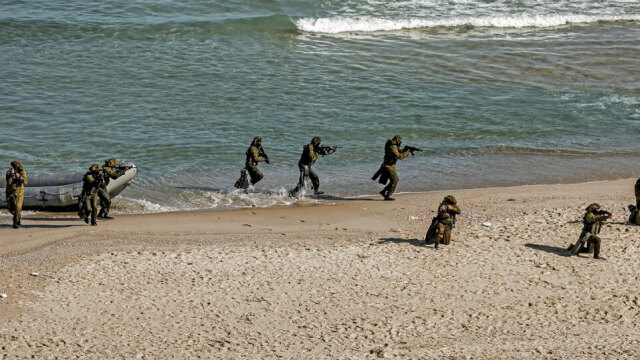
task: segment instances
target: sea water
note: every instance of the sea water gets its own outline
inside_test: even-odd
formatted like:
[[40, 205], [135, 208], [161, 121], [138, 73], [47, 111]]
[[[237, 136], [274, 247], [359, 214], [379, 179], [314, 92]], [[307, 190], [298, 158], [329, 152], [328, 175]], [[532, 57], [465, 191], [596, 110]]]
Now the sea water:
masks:
[[[111, 157], [136, 163], [140, 170], [134, 183], [114, 201], [119, 212], [148, 212], [174, 210], [287, 205], [302, 201], [286, 194], [298, 181], [297, 163], [304, 144], [321, 135], [324, 144], [341, 146], [335, 154], [321, 157], [314, 167], [321, 179], [321, 189], [335, 197], [375, 194], [383, 187], [370, 179], [382, 161], [385, 141], [399, 133], [407, 144], [425, 150], [398, 163], [399, 192], [580, 181], [638, 176], [640, 166], [640, 2], [620, 0], [521, 1], [415, 0], [282, 0], [226, 1], [152, 0], [128, 1], [4, 0], [0, 8], [0, 165], [21, 159], [28, 172], [78, 172]], [[232, 188], [244, 164], [244, 153], [254, 136], [261, 136], [272, 163], [259, 165], [266, 178], [247, 194]]]

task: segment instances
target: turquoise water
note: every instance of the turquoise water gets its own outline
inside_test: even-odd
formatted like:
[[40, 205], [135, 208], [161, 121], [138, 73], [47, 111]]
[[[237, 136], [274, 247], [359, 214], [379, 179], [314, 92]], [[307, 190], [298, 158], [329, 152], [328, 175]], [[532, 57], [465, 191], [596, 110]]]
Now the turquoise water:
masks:
[[[637, 1], [591, 0], [565, 1], [437, 1], [433, 0], [281, 1], [21, 1], [9, 0], [0, 3], [0, 164], [20, 158], [30, 172], [79, 171], [110, 156], [135, 162], [140, 170], [136, 181], [116, 204], [121, 211], [154, 211], [255, 205], [266, 206], [296, 202], [284, 194], [297, 183], [297, 162], [303, 145], [318, 134], [326, 144], [340, 144], [339, 152], [320, 159], [316, 168], [321, 177], [322, 189], [338, 196], [376, 193], [381, 187], [369, 179], [381, 161], [385, 139], [402, 134], [406, 143], [426, 150], [397, 165], [401, 179], [398, 192], [585, 180], [638, 176], [640, 169], [640, 5]], [[230, 189], [244, 163], [244, 150], [258, 134], [273, 164], [260, 166], [266, 178], [255, 188], [257, 194], [240, 194]]]

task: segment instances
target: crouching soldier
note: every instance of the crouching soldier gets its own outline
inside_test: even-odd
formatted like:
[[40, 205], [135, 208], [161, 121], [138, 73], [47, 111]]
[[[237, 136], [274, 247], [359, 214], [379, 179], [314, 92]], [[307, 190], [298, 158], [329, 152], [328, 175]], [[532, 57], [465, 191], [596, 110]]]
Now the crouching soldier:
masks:
[[97, 192], [100, 203], [100, 211], [97, 216], [98, 218], [107, 219], [114, 219], [110, 216], [108, 216], [111, 204], [110, 196], [107, 187], [111, 179], [117, 179], [126, 173], [129, 168], [130, 167], [116, 168], [117, 163], [116, 159], [112, 158], [104, 161], [106, 162], [102, 168], [102, 178], [105, 180], [101, 182]]
[[457, 205], [457, 201], [453, 195], [447, 195], [438, 207], [437, 215], [432, 219], [432, 223], [427, 232], [425, 239], [426, 244], [435, 244], [435, 249], [438, 249], [440, 243], [446, 245], [450, 244], [452, 230], [455, 226], [456, 216], [462, 212]]
[[640, 209], [635, 205], [631, 204], [627, 207], [630, 211], [630, 215], [628, 219], [629, 222], [636, 225], [640, 225]]
[[21, 213], [24, 196], [24, 187], [27, 183], [27, 175], [20, 161], [15, 161], [11, 162], [11, 169], [8, 170], [6, 174], [6, 199], [9, 212], [13, 215], [13, 228], [16, 229], [21, 226]]
[[83, 187], [81, 195], [79, 199], [79, 216], [84, 219], [85, 223], [89, 224], [89, 213], [91, 216], [91, 225], [95, 226], [97, 225], [98, 201], [98, 190], [104, 181], [103, 168], [97, 164], [95, 164], [90, 167], [88, 172], [83, 176]]
[[601, 242], [601, 238], [598, 236], [601, 230], [602, 225], [606, 222], [606, 220], [611, 218], [612, 214], [608, 211], [600, 210], [601, 206], [596, 203], [592, 203], [586, 208], [586, 212], [583, 218], [583, 229], [577, 242], [572, 246], [570, 246], [571, 255], [576, 255], [582, 252], [593, 252], [594, 256], [594, 259], [599, 259]]

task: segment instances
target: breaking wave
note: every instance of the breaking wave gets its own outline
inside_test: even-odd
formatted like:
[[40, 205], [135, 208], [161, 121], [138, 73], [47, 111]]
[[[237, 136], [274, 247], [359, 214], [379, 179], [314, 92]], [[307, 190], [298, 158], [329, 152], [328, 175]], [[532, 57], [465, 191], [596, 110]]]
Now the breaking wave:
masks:
[[305, 32], [322, 33], [365, 32], [388, 31], [441, 27], [459, 27], [466, 26], [504, 28], [549, 28], [572, 24], [583, 24], [599, 22], [634, 21], [640, 21], [640, 15], [535, 15], [521, 14], [523, 15], [503, 16], [469, 17], [459, 17], [440, 19], [410, 18], [404, 19], [390, 19], [368, 16], [352, 18], [348, 17], [304, 18], [298, 19], [295, 23], [298, 29]]

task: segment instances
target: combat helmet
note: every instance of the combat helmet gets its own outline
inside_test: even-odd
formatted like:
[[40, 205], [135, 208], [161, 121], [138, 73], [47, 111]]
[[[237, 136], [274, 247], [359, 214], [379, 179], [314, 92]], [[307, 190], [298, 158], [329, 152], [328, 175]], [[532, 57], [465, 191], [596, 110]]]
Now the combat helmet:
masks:
[[253, 146], [257, 146], [257, 143], [261, 141], [261, 137], [260, 136], [256, 136], [252, 141], [251, 145]]
[[102, 167], [101, 166], [97, 164], [93, 164], [89, 169], [89, 171], [93, 172], [97, 172], [102, 171]]
[[117, 160], [115, 158], [112, 158], [105, 160], [105, 166], [112, 167], [116, 165], [117, 165]]
[[589, 212], [600, 209], [601, 208], [600, 204], [596, 203], [593, 203], [589, 205], [585, 210]]
[[321, 137], [317, 136], [316, 136], [312, 138], [311, 143], [311, 144], [315, 145], [319, 145], [321, 142]]
[[397, 145], [402, 143], [403, 137], [401, 135], [397, 135], [392, 138], [392, 143], [393, 143]]
[[21, 170], [23, 167], [22, 163], [20, 161], [16, 160], [14, 161], [12, 161], [11, 164], [12, 168], [16, 169], [17, 170]]
[[443, 202], [452, 204], [453, 205], [457, 205], [457, 201], [455, 197], [452, 195], [446, 195], [448, 196], [444, 197]]

